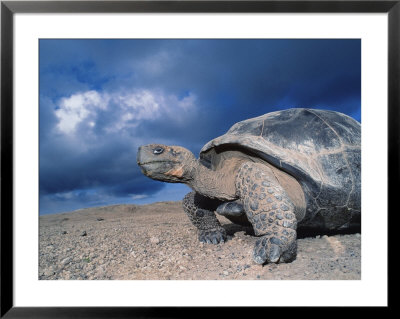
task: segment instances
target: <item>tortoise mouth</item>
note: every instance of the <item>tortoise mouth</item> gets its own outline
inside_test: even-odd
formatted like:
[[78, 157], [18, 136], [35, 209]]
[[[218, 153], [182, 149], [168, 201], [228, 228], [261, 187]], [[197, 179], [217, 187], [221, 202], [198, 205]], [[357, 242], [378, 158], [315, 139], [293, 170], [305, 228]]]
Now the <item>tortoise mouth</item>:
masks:
[[147, 162], [138, 163], [138, 164], [141, 169], [142, 173], [144, 173], [146, 176], [153, 175], [157, 173], [161, 173], [161, 174], [166, 171], [167, 171], [173, 167], [173, 162], [169, 161], [145, 161]]
[[142, 162], [138, 161], [137, 164], [140, 166], [148, 166], [164, 164], [172, 164], [175, 162], [163, 160], [155, 160], [153, 161], [146, 161]]
[[160, 163], [169, 162], [167, 161], [146, 161], [142, 162], [138, 161], [138, 163], [137, 161], [138, 165], [144, 165], [156, 163]]

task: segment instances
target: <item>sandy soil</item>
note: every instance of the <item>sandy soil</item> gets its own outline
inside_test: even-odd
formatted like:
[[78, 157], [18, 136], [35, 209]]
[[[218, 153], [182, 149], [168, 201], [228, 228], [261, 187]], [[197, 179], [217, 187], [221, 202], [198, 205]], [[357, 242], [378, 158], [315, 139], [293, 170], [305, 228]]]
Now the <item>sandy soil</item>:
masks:
[[39, 280], [66, 279], [74, 280], [141, 279], [169, 280], [186, 279], [202, 280], [207, 279], [236, 279], [240, 280], [279, 279], [313, 280], [318, 279], [357, 280], [361, 279], [361, 237], [360, 233], [350, 234], [299, 234], [297, 259], [290, 264], [269, 264], [262, 266], [254, 263], [251, 256], [253, 245], [256, 239], [250, 229], [235, 225], [223, 217], [217, 216], [227, 231], [229, 236], [227, 243], [215, 245], [200, 243], [197, 239], [197, 232], [184, 213], [180, 202], [161, 202], [148, 205], [120, 205], [83, 209], [68, 213], [40, 216]]

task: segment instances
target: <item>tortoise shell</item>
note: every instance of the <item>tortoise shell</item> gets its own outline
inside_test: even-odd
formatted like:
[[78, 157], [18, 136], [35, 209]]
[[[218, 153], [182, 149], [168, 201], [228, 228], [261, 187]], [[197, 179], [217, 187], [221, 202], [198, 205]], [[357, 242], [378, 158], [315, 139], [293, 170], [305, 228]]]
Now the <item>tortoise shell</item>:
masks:
[[307, 209], [316, 212], [323, 210], [342, 209], [360, 211], [361, 197], [361, 124], [345, 114], [333, 111], [299, 108], [294, 108], [285, 110], [273, 112], [236, 123], [225, 134], [210, 141], [202, 148], [199, 159], [208, 160], [217, 153], [209, 150], [217, 149], [221, 152], [232, 149], [256, 156], [295, 177], [300, 182], [307, 199]]

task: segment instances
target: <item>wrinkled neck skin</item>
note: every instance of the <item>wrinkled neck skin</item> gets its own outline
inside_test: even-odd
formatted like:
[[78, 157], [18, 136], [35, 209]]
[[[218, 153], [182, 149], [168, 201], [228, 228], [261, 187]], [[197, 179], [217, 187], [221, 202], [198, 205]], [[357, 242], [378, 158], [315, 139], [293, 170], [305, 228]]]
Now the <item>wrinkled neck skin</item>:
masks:
[[180, 146], [170, 146], [158, 144], [150, 144], [139, 147], [137, 155], [137, 162], [140, 167], [143, 174], [152, 179], [172, 183], [183, 183], [187, 185], [197, 192], [207, 197], [223, 200], [232, 200], [236, 199], [236, 194], [235, 181], [239, 160], [227, 159], [215, 170], [209, 169], [200, 163], [190, 151]]
[[185, 183], [195, 191], [207, 197], [223, 200], [233, 200], [237, 198], [235, 184], [236, 170], [234, 166], [229, 163], [220, 169], [215, 171], [209, 169], [200, 163], [199, 160], [194, 160], [188, 167], [192, 167], [188, 175], [189, 177]]

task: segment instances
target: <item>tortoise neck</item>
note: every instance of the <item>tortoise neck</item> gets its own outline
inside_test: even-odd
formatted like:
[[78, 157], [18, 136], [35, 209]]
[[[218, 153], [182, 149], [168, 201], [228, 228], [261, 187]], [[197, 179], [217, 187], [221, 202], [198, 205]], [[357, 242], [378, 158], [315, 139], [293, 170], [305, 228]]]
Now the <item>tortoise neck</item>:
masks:
[[234, 182], [237, 173], [227, 166], [225, 166], [217, 170], [213, 170], [208, 168], [201, 164], [199, 160], [196, 160], [192, 166], [193, 168], [190, 173], [191, 178], [187, 184], [194, 190], [199, 193], [206, 197], [218, 199], [223, 200], [233, 200], [237, 198], [236, 192], [236, 188]]

